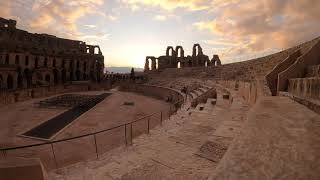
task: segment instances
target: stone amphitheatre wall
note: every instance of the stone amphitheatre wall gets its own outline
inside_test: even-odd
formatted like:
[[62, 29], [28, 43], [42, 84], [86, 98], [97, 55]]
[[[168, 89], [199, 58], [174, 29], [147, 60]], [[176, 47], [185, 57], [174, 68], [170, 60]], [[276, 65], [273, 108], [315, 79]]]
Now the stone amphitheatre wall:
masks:
[[110, 88], [108, 84], [97, 84], [91, 83], [93, 84], [71, 84], [67, 85], [51, 86], [41, 87], [28, 89], [24, 89], [12, 91], [0, 91], [0, 107], [3, 106], [17, 102], [22, 101], [38, 98], [45, 97], [57, 94], [64, 93], [76, 92], [92, 90], [103, 90], [108, 89]]
[[210, 79], [231, 80], [238, 80], [243, 81], [259, 79], [263, 79], [278, 63], [287, 58], [290, 54], [294, 53], [297, 49], [301, 48], [301, 53], [304, 53], [320, 39], [319, 37], [315, 39], [302, 44], [280, 52], [274, 54], [259, 58], [241, 62], [226, 64], [220, 66], [198, 67], [187, 67], [178, 69], [174, 68], [169, 68], [162, 70], [159, 72], [149, 72], [149, 77], [156, 79], [160, 77], [162, 78], [179, 77], [208, 78]]
[[217, 81], [215, 82], [223, 87], [226, 87], [229, 92], [232, 91], [237, 91], [237, 93], [245, 99], [248, 104], [252, 106], [255, 104], [259, 97], [266, 96], [271, 96], [271, 93], [267, 85], [266, 86], [266, 81], [262, 80], [243, 81], [224, 80], [220, 81]]
[[182, 105], [184, 98], [183, 94], [173, 89], [165, 87], [155, 86], [150, 85], [132, 84], [123, 84], [120, 86], [120, 90], [124, 91], [128, 91], [137, 93], [141, 94], [169, 102], [174, 103], [178, 106]]

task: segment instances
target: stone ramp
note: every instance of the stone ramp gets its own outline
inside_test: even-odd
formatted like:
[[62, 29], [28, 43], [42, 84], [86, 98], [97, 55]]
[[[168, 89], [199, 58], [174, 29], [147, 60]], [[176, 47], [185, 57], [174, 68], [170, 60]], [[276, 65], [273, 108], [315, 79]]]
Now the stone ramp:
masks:
[[239, 136], [235, 139], [234, 143], [230, 146], [228, 151], [220, 162], [212, 176], [207, 179], [214, 180], [218, 180], [235, 179], [239, 180], [270, 179], [301, 179], [316, 180], [320, 179], [320, 116], [312, 111], [301, 105], [286, 97], [262, 97], [250, 111], [247, 122], [244, 125]]

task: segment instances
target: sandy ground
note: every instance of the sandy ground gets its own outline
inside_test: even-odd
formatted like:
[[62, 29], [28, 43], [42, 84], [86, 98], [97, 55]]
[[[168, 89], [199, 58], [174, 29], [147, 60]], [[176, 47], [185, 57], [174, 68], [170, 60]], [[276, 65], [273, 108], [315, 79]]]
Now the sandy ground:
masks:
[[[54, 140], [66, 138], [110, 128], [145, 116], [161, 110], [166, 111], [169, 109], [169, 104], [163, 101], [132, 93], [126, 92], [120, 92], [116, 91], [100, 103], [79, 117], [70, 125], [64, 129], [55, 136]], [[7, 147], [31, 144], [43, 142], [38, 140], [17, 136], [26, 131], [66, 110], [67, 109], [55, 109], [39, 108], [33, 104], [42, 99], [35, 99], [10, 105], [6, 107], [0, 108], [0, 147]], [[84, 160], [88, 158], [96, 157], [96, 152], [94, 138], [95, 137], [91, 136], [80, 139], [54, 144], [54, 149], [57, 162], [53, 161], [52, 147], [49, 145], [7, 152], [7, 157], [13, 156], [28, 157], [40, 157], [45, 164], [46, 168], [50, 169], [57, 164], [60, 166], [73, 163]], [[121, 144], [125, 144], [124, 127], [96, 135], [96, 142], [99, 148], [97, 153], [103, 153]], [[141, 131], [147, 131], [146, 121], [132, 125], [134, 130], [133, 135], [137, 135]], [[160, 121], [160, 112], [150, 119], [151, 128]], [[134, 106], [127, 106], [122, 104], [126, 101], [135, 102]], [[98, 91], [96, 92], [88, 92], [83, 94], [99, 94], [104, 92]]]

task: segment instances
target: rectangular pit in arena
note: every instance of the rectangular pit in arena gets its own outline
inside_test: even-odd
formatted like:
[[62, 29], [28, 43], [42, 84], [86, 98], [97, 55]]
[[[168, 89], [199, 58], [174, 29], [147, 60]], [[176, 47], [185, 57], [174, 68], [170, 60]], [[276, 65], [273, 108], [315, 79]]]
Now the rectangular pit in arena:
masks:
[[37, 103], [40, 107], [52, 108], [65, 107], [72, 107], [64, 112], [56, 116], [41, 124], [26, 132], [21, 136], [24, 136], [39, 139], [49, 140], [57, 133], [72, 122], [78, 117], [102, 101], [112, 93], [104, 93], [99, 95], [83, 95], [71, 94], [63, 95], [44, 100]]

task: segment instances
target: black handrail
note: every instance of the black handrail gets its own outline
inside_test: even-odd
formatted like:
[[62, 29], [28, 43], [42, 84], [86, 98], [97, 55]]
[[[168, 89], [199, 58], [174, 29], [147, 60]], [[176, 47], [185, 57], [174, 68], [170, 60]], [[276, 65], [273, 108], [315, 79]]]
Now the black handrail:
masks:
[[[110, 128], [94, 132], [81, 135], [68, 138], [66, 138], [58, 140], [41, 143], [34, 144], [22, 146], [19, 146], [7, 148], [0, 148], [0, 151], [4, 151], [2, 152], [13, 150], [28, 148], [33, 147], [57, 143], [71, 140], [94, 135], [99, 134], [103, 132], [104, 132], [119, 128], [123, 126], [125, 126], [125, 127], [130, 124], [132, 124], [136, 122], [140, 121], [144, 119], [152, 116], [163, 111], [159, 111], [154, 113], [143, 117], [133, 121], [126, 123]], [[184, 101], [184, 99], [178, 101], [174, 103], [172, 104], [175, 105], [179, 103], [183, 103]]]

